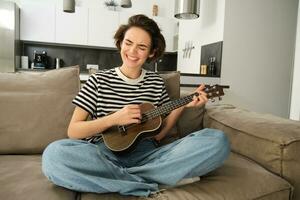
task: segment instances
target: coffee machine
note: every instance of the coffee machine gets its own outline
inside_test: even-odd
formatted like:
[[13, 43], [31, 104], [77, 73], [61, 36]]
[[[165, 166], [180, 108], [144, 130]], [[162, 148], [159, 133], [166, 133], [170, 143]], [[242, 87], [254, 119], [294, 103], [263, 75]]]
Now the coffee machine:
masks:
[[33, 63], [33, 69], [43, 69], [47, 68], [48, 62], [47, 52], [45, 51], [39, 52], [35, 50], [34, 52]]

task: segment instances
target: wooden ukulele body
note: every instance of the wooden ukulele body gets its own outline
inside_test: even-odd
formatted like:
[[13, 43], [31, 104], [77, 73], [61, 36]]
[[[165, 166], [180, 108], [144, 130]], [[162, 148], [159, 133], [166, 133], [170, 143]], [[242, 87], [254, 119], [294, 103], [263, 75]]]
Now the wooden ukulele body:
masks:
[[[133, 124], [125, 126], [116, 126], [112, 127], [107, 130], [102, 134], [105, 145], [112, 151], [116, 153], [118, 153], [127, 152], [133, 149], [139, 141], [145, 138], [154, 136], [155, 135], [159, 132], [162, 122], [162, 118], [163, 117], [159, 116], [149, 120], [145, 121], [140, 124]], [[146, 112], [154, 109], [155, 108], [153, 104], [147, 103], [143, 103], [139, 106], [141, 107], [141, 111], [142, 113], [146, 113]]]
[[[142, 103], [140, 106], [142, 114], [142, 123], [138, 124], [133, 124], [121, 126], [116, 126], [108, 129], [102, 134], [105, 145], [111, 150], [116, 153], [128, 152], [134, 148], [139, 141], [147, 137], [151, 137], [159, 133], [162, 122], [162, 117], [161, 117], [182, 106], [187, 104], [192, 101], [194, 96], [198, 97], [199, 93], [195, 92], [195, 93], [189, 95], [169, 102], [161, 106], [156, 108], [150, 103]], [[214, 97], [219, 97], [219, 100], [224, 95], [223, 88], [225, 86], [214, 85], [212, 86], [206, 86], [205, 90], [208, 99], [214, 99]]]

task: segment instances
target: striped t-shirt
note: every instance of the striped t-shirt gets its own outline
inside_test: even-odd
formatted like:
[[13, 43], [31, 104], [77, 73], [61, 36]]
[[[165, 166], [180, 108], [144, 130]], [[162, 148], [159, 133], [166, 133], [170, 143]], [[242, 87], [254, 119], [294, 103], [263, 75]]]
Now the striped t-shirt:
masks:
[[[93, 119], [99, 118], [123, 108], [125, 105], [134, 104], [140, 104], [145, 102], [152, 103], [154, 106], [158, 107], [170, 101], [169, 97], [162, 79], [159, 75], [154, 72], [143, 70], [140, 76], [136, 79], [129, 79], [121, 72], [119, 68], [115, 68], [104, 71], [100, 71], [91, 75], [78, 94], [73, 100], [74, 104], [87, 111], [91, 115]], [[101, 139], [101, 134], [96, 135], [85, 139], [86, 140], [93, 143], [100, 141]]]

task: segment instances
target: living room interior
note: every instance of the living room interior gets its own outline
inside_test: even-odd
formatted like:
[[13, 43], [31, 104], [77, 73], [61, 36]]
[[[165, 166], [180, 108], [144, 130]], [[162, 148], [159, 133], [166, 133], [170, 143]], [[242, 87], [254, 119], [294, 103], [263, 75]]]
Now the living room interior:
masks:
[[[0, 184], [8, 183], [0, 192], [0, 199], [41, 199], [43, 191], [48, 199], [124, 199], [120, 196], [108, 194], [100, 195], [68, 191], [51, 185], [40, 172], [40, 154], [51, 141], [67, 137], [66, 130], [72, 111], [71, 100], [92, 73], [98, 70], [110, 69], [119, 66], [122, 61], [113, 39], [113, 35], [119, 25], [126, 23], [129, 17], [136, 14], [144, 14], [152, 18], [158, 23], [166, 41], [166, 53], [157, 61], [144, 64], [144, 68], [159, 73], [165, 81], [167, 89], [172, 99], [176, 99], [193, 92], [200, 83], [223, 86], [224, 97], [208, 102], [207, 108], [187, 109], [178, 122], [175, 138], [183, 137], [194, 130], [209, 127], [223, 130], [229, 136], [233, 154], [223, 168], [203, 178], [197, 183], [167, 189], [164, 197], [170, 199], [288, 199], [292, 200], [300, 199], [300, 158], [298, 152], [300, 145], [300, 5], [298, 0], [283, 1], [279, 0], [201, 0], [128, 0], [5, 0], [0, 3], [0, 107], [4, 110], [0, 115]], [[197, 2], [199, 16], [195, 18], [181, 19], [175, 17], [180, 2], [186, 1]], [[10, 173], [5, 177], [11, 167], [18, 171], [17, 165], [22, 165], [21, 171], [24, 175]], [[65, 118], [60, 124], [55, 120], [59, 113]], [[35, 175], [37, 182], [22, 188], [26, 182], [34, 180]], [[28, 135], [28, 142], [22, 135], [22, 128]], [[57, 100], [58, 106], [45, 106]], [[56, 98], [47, 96], [49, 91], [54, 92]], [[33, 112], [32, 120], [26, 119], [27, 114]], [[68, 77], [71, 83], [65, 83], [64, 77]], [[57, 114], [49, 114], [53, 108]], [[23, 191], [28, 197], [20, 197]], [[262, 176], [256, 182], [255, 176]], [[47, 112], [48, 118], [40, 111]], [[51, 135], [52, 131], [57, 131], [56, 135]], [[238, 185], [242, 188], [233, 191]], [[137, 199], [132, 196], [125, 199]], [[39, 129], [45, 135], [39, 134]], [[53, 123], [46, 124], [45, 120]], [[41, 101], [34, 94], [38, 94]]]

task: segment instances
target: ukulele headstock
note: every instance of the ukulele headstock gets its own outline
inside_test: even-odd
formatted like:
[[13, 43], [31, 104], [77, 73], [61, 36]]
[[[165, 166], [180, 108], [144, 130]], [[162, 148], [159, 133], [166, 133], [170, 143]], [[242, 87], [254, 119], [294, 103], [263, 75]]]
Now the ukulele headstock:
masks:
[[224, 94], [223, 87], [217, 84], [215, 85], [207, 85], [205, 86], [205, 90], [204, 90], [207, 94], [207, 98], [213, 102], [214, 102], [216, 97], [218, 97], [219, 100], [222, 100], [222, 96], [224, 96]]

